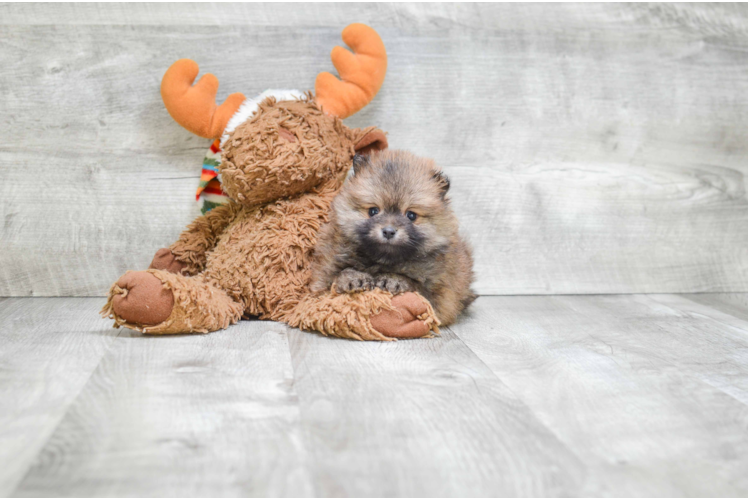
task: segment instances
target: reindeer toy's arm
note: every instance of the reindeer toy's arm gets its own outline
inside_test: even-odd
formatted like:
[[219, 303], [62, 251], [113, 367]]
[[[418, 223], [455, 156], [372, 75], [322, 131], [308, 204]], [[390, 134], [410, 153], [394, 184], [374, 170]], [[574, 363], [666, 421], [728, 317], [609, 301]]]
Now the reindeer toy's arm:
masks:
[[198, 274], [204, 270], [207, 260], [208, 253], [213, 250], [226, 227], [235, 219], [241, 206], [230, 202], [215, 208], [194, 220], [180, 235], [177, 241], [167, 248], [158, 249], [149, 268], [154, 269], [159, 269], [190, 276]]

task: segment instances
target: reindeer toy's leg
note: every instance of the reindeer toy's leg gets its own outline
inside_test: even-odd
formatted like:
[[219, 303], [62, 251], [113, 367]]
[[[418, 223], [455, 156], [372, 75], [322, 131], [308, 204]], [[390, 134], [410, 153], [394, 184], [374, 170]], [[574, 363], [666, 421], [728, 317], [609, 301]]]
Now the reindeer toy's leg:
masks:
[[127, 272], [110, 289], [108, 301], [101, 313], [115, 320], [115, 326], [124, 326], [152, 334], [187, 333], [205, 333], [225, 328], [239, 321], [244, 310], [243, 304], [201, 276], [188, 277], [161, 270], [151, 269], [147, 271]]
[[429, 336], [432, 330], [438, 332], [438, 321], [430, 304], [421, 296], [415, 293], [409, 293], [393, 296], [386, 292], [376, 290], [353, 294], [338, 294], [334, 292], [319, 294], [310, 294], [304, 297], [293, 311], [284, 318], [289, 325], [306, 330], [316, 331], [326, 335], [359, 340], [392, 340], [398, 338], [420, 338]]
[[102, 311], [102, 315], [115, 319], [115, 326], [126, 326], [149, 333], [177, 333], [214, 331], [238, 322], [244, 309], [240, 301], [228, 295], [215, 283], [196, 275], [205, 269], [208, 253], [215, 247], [219, 237], [241, 209], [238, 205], [229, 204], [214, 209], [192, 222], [170, 248], [160, 249], [156, 254], [148, 271], [128, 271], [111, 287], [107, 302]]

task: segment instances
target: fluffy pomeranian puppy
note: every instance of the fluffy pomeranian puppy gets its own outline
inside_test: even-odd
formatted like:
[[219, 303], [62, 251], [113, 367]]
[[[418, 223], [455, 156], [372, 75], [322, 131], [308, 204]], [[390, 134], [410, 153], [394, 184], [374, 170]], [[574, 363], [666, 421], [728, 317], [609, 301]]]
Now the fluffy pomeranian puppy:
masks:
[[378, 288], [397, 294], [415, 290], [429, 300], [442, 324], [448, 325], [477, 297], [470, 288], [473, 279], [471, 247], [459, 236], [458, 222], [451, 209], [447, 193], [451, 183], [431, 159], [420, 158], [406, 151], [386, 150], [367, 156], [356, 155], [353, 166], [354, 172], [333, 202], [329, 223], [322, 228], [316, 247], [312, 270], [312, 291], [328, 290], [334, 285], [338, 293], [352, 293]]

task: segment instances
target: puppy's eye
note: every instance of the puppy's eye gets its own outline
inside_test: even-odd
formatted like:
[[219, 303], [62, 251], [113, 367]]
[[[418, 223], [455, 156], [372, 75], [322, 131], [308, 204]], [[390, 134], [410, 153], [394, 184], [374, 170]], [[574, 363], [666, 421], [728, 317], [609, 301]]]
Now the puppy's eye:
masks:
[[406, 217], [411, 221], [415, 221], [417, 218], [418, 217], [417, 214], [411, 211], [407, 211], [406, 213]]
[[376, 216], [379, 212], [379, 209], [376, 207], [370, 207], [368, 211], [369, 216], [372, 217]]

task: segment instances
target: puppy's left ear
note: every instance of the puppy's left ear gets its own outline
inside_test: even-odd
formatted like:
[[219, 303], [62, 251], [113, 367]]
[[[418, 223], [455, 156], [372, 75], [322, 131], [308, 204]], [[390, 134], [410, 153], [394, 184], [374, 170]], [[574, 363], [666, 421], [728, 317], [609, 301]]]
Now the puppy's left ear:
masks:
[[444, 199], [450, 187], [450, 181], [448, 177], [443, 172], [439, 171], [434, 171], [433, 177], [436, 181], [439, 188], [442, 199]]
[[354, 129], [353, 134], [354, 148], [357, 155], [366, 155], [370, 154], [374, 151], [378, 151], [387, 149], [388, 145], [387, 139], [385, 133], [376, 127], [368, 127], [364, 129]]
[[354, 175], [358, 174], [369, 165], [369, 155], [356, 154], [353, 159], [353, 167]]

